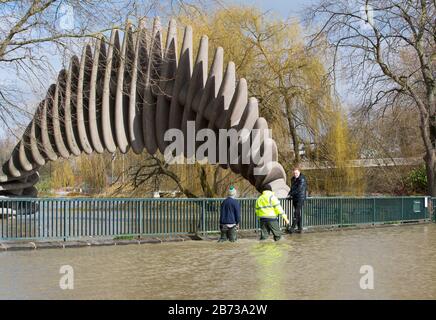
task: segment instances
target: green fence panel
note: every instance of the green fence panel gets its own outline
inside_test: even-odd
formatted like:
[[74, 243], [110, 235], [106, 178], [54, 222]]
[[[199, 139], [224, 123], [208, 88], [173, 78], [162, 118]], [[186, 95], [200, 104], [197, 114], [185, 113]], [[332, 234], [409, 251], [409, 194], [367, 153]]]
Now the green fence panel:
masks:
[[432, 208], [432, 217], [431, 217], [433, 222], [436, 222], [436, 197], [432, 197], [434, 198], [431, 198]]
[[[0, 198], [0, 240], [19, 239], [59, 239], [93, 237], [111, 237], [125, 235], [168, 235], [218, 232], [220, 209], [222, 199], [102, 199], [78, 198], [70, 199], [56, 198], [52, 199], [40, 198]], [[426, 197], [387, 197], [365, 198], [341, 197], [311, 197], [306, 200], [303, 210], [303, 227], [315, 227], [344, 226], [363, 224], [374, 224], [426, 220], [430, 219], [426, 204]], [[255, 198], [238, 199], [241, 206], [241, 230], [259, 230], [259, 222], [255, 214]], [[291, 222], [293, 211], [292, 201], [281, 198], [281, 203]], [[434, 220], [436, 209], [436, 198], [431, 198]]]

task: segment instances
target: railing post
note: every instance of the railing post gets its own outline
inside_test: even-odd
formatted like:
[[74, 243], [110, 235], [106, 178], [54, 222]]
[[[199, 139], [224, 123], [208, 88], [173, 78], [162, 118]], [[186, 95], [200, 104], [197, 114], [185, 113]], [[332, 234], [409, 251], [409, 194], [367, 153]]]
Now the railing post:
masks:
[[205, 222], [206, 206], [205, 208], [206, 204], [206, 200], [203, 199], [202, 202], [202, 233], [204, 237], [206, 234], [206, 226]]
[[431, 197], [427, 197], [429, 198], [428, 209], [427, 208], [428, 212], [428, 216], [431, 222], [432, 221], [434, 220], [434, 215], [433, 198]]
[[340, 198], [340, 217], [339, 226], [342, 227], [343, 221], [343, 198]]
[[142, 233], [141, 227], [142, 225], [143, 207], [143, 201], [142, 199], [137, 203], [139, 204], [139, 208], [137, 216], [137, 229], [138, 237], [139, 239]]
[[432, 221], [436, 222], [435, 215], [435, 211], [433, 197], [428, 197], [430, 198], [429, 202], [430, 200], [430, 206], [429, 217], [431, 220]]
[[289, 212], [289, 217], [288, 215], [290, 226], [289, 224], [289, 229], [292, 225], [292, 219], [293, 211], [292, 213], [293, 208], [292, 199], [288, 200], [287, 199], [289, 210], [288, 208]]
[[373, 198], [373, 224], [375, 227], [376, 217], [376, 198]]
[[401, 222], [405, 221], [404, 220], [404, 197], [401, 197]]
[[433, 199], [433, 197], [429, 197], [429, 202], [430, 202], [429, 206], [430, 210], [429, 213], [429, 217], [430, 221], [436, 222], [434, 202]]
[[428, 220], [428, 217], [431, 217], [428, 215], [430, 206], [429, 201], [430, 203], [429, 198], [428, 196], [425, 196], [424, 203], [424, 209], [426, 212], [425, 216], [425, 220]]
[[66, 215], [66, 201], [63, 201], [63, 227], [64, 243], [66, 240], [66, 220], [67, 222]]

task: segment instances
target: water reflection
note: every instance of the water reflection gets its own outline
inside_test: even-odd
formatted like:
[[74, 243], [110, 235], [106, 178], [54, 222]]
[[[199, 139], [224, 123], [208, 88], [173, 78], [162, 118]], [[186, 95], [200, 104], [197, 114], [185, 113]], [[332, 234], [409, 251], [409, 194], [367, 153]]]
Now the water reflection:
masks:
[[272, 242], [261, 242], [251, 246], [249, 251], [255, 262], [256, 272], [256, 277], [257, 281], [255, 299], [286, 299], [285, 288], [286, 274], [288, 271], [286, 267], [289, 255], [292, 249], [291, 243], [283, 242], [274, 243]]
[[[287, 236], [277, 244], [270, 240], [261, 243], [256, 240], [243, 239], [236, 243], [219, 244], [214, 241], [190, 241], [182, 243], [168, 243], [156, 245], [138, 245], [10, 252], [0, 252], [0, 299], [206, 299], [406, 299], [436, 299], [436, 274], [433, 269], [436, 264], [436, 224], [423, 225], [307, 234]], [[74, 268], [75, 280], [75, 290], [65, 291], [59, 288], [59, 270], [62, 265], [70, 265]], [[375, 276], [375, 290], [362, 290], [359, 286], [361, 265], [373, 265]]]

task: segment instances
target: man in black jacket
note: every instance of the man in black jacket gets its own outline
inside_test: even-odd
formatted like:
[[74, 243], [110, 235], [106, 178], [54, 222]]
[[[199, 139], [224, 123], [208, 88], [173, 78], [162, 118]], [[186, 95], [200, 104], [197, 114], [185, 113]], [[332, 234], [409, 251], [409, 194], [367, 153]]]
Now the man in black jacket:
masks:
[[301, 213], [306, 197], [307, 188], [307, 184], [305, 176], [301, 173], [299, 168], [297, 165], [293, 170], [293, 176], [291, 180], [291, 187], [290, 191], [288, 195], [288, 199], [292, 200], [293, 202], [294, 211], [292, 225], [289, 231], [291, 233], [295, 232], [297, 226], [297, 232], [300, 233], [302, 232], [302, 217]]

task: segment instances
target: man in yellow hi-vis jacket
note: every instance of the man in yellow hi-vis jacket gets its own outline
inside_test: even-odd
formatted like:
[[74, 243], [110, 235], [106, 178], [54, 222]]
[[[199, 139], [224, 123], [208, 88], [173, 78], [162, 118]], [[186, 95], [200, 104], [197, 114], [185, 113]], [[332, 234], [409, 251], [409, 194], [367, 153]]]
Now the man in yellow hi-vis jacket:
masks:
[[271, 231], [273, 234], [275, 242], [281, 239], [281, 232], [278, 218], [280, 214], [288, 225], [289, 221], [278, 199], [271, 190], [271, 186], [265, 186], [262, 191], [261, 196], [257, 199], [256, 204], [256, 216], [260, 219], [261, 231], [261, 235], [260, 240], [266, 240]]

